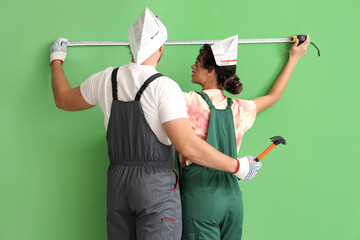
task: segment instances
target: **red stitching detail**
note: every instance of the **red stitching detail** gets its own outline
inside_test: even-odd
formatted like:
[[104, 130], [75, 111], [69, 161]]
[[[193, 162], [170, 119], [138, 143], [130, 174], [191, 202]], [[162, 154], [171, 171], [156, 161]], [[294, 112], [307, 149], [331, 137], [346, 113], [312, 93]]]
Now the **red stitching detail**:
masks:
[[175, 192], [178, 186], [179, 181], [179, 177], [177, 173], [173, 167], [173, 170], [175, 173], [177, 177], [177, 180], [176, 185], [174, 191]]
[[237, 158], [236, 160], [238, 161], [238, 170], [235, 172], [231, 174], [235, 174], [239, 172], [240, 168], [240, 162]]
[[173, 221], [175, 222], [177, 220], [165, 218], [161, 218], [164, 220]]
[[60, 59], [53, 59], [50, 63], [50, 67], [51, 65], [54, 61], [61, 61], [63, 65], [63, 63], [64, 61]]

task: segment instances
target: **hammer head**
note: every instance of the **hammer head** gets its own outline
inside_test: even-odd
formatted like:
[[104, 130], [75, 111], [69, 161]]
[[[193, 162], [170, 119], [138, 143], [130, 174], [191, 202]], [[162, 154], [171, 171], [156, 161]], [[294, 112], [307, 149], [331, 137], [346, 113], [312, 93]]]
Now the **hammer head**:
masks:
[[276, 145], [280, 144], [280, 143], [285, 145], [286, 143], [287, 145], [287, 142], [283, 137], [279, 136], [273, 136], [275, 137], [271, 137], [270, 140]]

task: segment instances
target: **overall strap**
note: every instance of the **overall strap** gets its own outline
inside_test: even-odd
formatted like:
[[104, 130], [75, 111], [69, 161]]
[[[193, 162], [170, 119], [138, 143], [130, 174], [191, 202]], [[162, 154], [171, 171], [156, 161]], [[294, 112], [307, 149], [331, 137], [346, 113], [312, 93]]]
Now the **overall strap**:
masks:
[[113, 98], [114, 100], [118, 100], [117, 93], [117, 76], [118, 68], [114, 68], [116, 69], [113, 69], [111, 78], [112, 84], [112, 88]]
[[215, 108], [209, 97], [206, 93], [202, 92], [195, 92], [197, 93], [205, 100], [210, 108]]
[[140, 101], [141, 96], [142, 94], [150, 83], [159, 77], [164, 76], [160, 73], [157, 73], [153, 75], [148, 78], [144, 83], [137, 93], [135, 99], [135, 101]]
[[[212, 102], [207, 94], [203, 92], [195, 92], [202, 96], [202, 98], [206, 101], [210, 108], [215, 108]], [[227, 105], [226, 109], [231, 109], [231, 106], [233, 102], [231, 98], [227, 98]]]
[[228, 102], [227, 109], [231, 109], [232, 103], [233, 105], [233, 102], [231, 98], [227, 98], [227, 104]]

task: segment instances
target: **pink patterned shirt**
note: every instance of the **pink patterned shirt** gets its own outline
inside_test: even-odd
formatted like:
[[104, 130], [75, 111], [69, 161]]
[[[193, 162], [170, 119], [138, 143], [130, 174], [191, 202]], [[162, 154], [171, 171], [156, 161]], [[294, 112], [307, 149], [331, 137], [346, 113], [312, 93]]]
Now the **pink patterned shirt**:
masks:
[[[197, 135], [204, 140], [206, 140], [208, 130], [210, 113], [210, 109], [206, 102], [200, 95], [193, 91], [184, 94], [186, 108], [192, 128]], [[232, 110], [234, 119], [234, 124], [236, 139], [237, 152], [239, 151], [243, 135], [247, 130], [251, 128], [255, 120], [256, 114], [256, 107], [254, 102], [250, 100], [245, 100], [233, 98]], [[222, 90], [218, 89], [211, 89], [202, 91], [208, 95], [216, 109], [225, 109], [227, 105], [227, 99]], [[192, 161], [186, 160], [186, 165], [189, 165]]]

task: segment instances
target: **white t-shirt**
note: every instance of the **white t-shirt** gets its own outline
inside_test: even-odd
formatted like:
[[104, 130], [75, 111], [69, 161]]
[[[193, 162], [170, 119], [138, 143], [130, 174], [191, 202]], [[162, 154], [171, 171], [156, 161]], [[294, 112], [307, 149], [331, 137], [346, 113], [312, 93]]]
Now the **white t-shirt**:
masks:
[[[166, 76], [162, 76], [150, 83], [142, 95], [140, 101], [144, 114], [146, 120], [160, 142], [166, 145], [172, 144], [167, 136], [161, 124], [179, 118], [188, 118], [182, 92], [178, 84]], [[107, 128], [110, 115], [112, 102], [113, 98], [112, 94], [111, 75], [113, 67], [110, 67], [93, 75], [81, 84], [80, 88], [82, 96], [89, 104], [94, 105], [99, 104], [104, 114], [105, 127]], [[151, 76], [157, 72], [153, 66], [149, 65], [139, 65], [131, 62], [126, 65], [120, 67], [117, 76], [117, 83], [118, 99], [121, 101], [134, 101], [136, 94], [145, 81]]]

